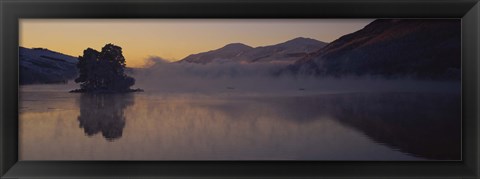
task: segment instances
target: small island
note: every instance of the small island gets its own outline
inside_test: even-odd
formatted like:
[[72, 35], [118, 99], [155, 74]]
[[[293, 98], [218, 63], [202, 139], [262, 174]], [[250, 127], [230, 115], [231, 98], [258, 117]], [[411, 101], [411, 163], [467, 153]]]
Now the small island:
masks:
[[115, 93], [138, 92], [142, 92], [142, 89], [131, 89], [130, 87], [135, 84], [135, 79], [125, 74], [126, 61], [122, 53], [122, 48], [113, 44], [107, 44], [102, 48], [101, 52], [91, 48], [88, 48], [83, 52], [83, 56], [79, 56], [77, 65], [79, 76], [75, 79], [75, 83], [80, 83], [80, 89], [69, 91], [73, 93]]

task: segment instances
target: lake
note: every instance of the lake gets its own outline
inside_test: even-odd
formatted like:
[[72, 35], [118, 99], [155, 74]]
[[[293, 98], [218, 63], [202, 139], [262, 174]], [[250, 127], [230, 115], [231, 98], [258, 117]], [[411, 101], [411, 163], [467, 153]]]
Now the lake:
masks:
[[68, 85], [32, 85], [22, 86], [20, 90], [19, 125], [19, 160], [26, 160], [383, 160], [461, 160], [461, 98], [459, 93], [435, 92], [412, 92], [404, 91], [388, 92], [312, 92], [307, 89], [301, 89], [287, 93], [271, 94], [241, 93], [229, 88], [214, 94], [149, 91], [125, 94], [89, 94], [67, 93], [76, 86]]

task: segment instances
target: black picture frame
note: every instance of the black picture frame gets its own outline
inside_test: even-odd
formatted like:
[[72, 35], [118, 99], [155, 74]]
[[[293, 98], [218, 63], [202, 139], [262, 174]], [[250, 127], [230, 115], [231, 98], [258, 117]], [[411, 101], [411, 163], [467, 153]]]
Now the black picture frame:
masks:
[[[32, 177], [47, 178], [70, 177], [82, 178], [101, 177], [213, 177], [221, 178], [240, 177], [357, 177], [432, 178], [480, 178], [479, 147], [479, 90], [480, 28], [480, 4], [478, 0], [339, 0], [302, 0], [298, 1], [288, 0], [202, 0], [198, 1], [148, 0], [137, 1], [131, 0], [36, 0], [0, 0], [0, 70], [0, 128], [1, 132], [0, 165], [0, 176], [6, 178], [28, 178]], [[281, 162], [271, 161], [123, 161], [18, 161], [18, 46], [19, 18], [462, 18], [462, 161], [391, 162], [341, 162], [285, 161]]]

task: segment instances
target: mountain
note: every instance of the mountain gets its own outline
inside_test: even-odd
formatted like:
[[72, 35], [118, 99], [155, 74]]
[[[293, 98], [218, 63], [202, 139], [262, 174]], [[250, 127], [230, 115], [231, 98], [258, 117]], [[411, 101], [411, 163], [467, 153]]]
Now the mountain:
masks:
[[47, 49], [39, 48], [29, 48], [19, 47], [19, 59], [20, 81], [19, 81], [21, 85], [28, 84], [55, 83], [63, 83], [69, 80], [74, 79], [77, 75], [76, 62], [77, 64], [77, 58], [67, 55], [52, 51]]
[[254, 48], [240, 43], [229, 44], [219, 49], [191, 55], [179, 61], [182, 62], [187, 62], [204, 64], [214, 62], [244, 62], [248, 63], [261, 62], [279, 62], [292, 63], [307, 54], [318, 50], [325, 46], [326, 43], [312, 39], [299, 37], [276, 45], [258, 47]]
[[213, 61], [217, 61], [227, 59], [233, 59], [237, 58], [246, 52], [254, 48], [251, 47], [240, 43], [233, 43], [225, 46], [219, 49], [213, 50], [206, 52], [190, 55], [180, 61], [183, 62], [188, 62], [205, 64]]
[[276, 45], [266, 46], [262, 47], [258, 47], [248, 52], [244, 56], [245, 60], [251, 62], [285, 62], [290, 63], [295, 61], [309, 53], [316, 51], [320, 49], [326, 45], [326, 43], [312, 39], [299, 37]]
[[350, 34], [343, 36], [327, 45], [323, 48], [299, 60], [288, 68], [295, 73], [331, 76], [368, 75], [388, 77], [400, 77], [404, 76], [433, 79], [460, 79], [461, 51], [461, 21], [458, 19], [379, 19], [370, 23], [362, 29]]

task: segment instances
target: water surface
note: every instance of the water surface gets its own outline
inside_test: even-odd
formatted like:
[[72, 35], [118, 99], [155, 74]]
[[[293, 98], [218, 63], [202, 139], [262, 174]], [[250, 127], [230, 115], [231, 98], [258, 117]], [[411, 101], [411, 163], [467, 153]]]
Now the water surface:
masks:
[[24, 160], [457, 160], [461, 159], [460, 146], [460, 95], [453, 93], [373, 92], [315, 93], [299, 91], [285, 94], [241, 94], [230, 92], [211, 94], [149, 92], [124, 94], [87, 94], [67, 93], [64, 85], [30, 85], [21, 87], [20, 97], [19, 134], [19, 159]]

